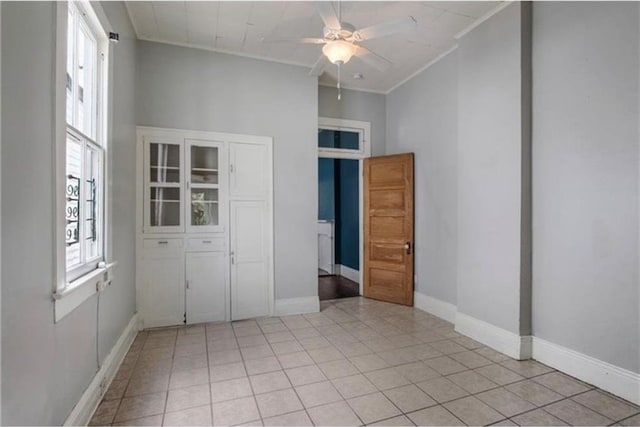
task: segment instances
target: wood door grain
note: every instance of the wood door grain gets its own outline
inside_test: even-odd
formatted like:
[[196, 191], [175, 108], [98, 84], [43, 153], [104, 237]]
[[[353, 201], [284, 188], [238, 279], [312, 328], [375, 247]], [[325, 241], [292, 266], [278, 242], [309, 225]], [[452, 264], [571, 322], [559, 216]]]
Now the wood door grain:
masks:
[[364, 162], [364, 297], [413, 306], [414, 279], [414, 188], [413, 153], [367, 158]]

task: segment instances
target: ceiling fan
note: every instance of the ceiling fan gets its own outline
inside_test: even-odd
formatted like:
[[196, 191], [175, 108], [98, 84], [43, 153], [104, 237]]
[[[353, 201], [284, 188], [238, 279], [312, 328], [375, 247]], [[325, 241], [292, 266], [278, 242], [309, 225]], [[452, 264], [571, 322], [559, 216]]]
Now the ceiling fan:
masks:
[[325, 25], [322, 38], [315, 38], [309, 37], [295, 40], [276, 40], [262, 39], [265, 43], [284, 42], [315, 44], [323, 44], [322, 53], [310, 71], [309, 75], [320, 76], [329, 62], [336, 65], [338, 69], [338, 99], [340, 99], [340, 71], [341, 65], [345, 64], [355, 55], [369, 65], [381, 71], [385, 71], [393, 65], [390, 61], [357, 43], [364, 41], [408, 31], [414, 29], [417, 22], [412, 16], [369, 26], [358, 30], [351, 24], [342, 21], [341, 5], [339, 2], [339, 15], [335, 10], [331, 1], [317, 1], [316, 8]]

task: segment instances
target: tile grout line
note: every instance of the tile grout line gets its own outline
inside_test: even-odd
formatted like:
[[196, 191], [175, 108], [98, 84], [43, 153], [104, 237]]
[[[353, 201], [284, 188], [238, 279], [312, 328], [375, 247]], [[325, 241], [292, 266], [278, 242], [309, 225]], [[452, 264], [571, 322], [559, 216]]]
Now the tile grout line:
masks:
[[[462, 337], [450, 336], [434, 341], [425, 342], [424, 340], [413, 335], [417, 331], [413, 328], [405, 333], [402, 327], [413, 324], [422, 325], [422, 318], [411, 318], [411, 320], [405, 320], [409, 316], [404, 316], [397, 310], [387, 311], [378, 316], [369, 316], [363, 310], [364, 304], [359, 304], [353, 308], [359, 311], [355, 314], [347, 313], [342, 307], [338, 307], [337, 304], [332, 304], [325, 307], [325, 310], [334, 308], [340, 311], [330, 315], [323, 313], [325, 318], [331, 322], [325, 324], [321, 320], [321, 323], [310, 321], [304, 316], [299, 317], [305, 320], [309, 326], [303, 329], [312, 328], [318, 332], [320, 337], [328, 341], [329, 345], [319, 348], [325, 348], [330, 346], [335, 349], [345, 358], [341, 359], [353, 364], [350, 357], [348, 357], [344, 347], [349, 345], [358, 343], [362, 344], [367, 348], [373, 352], [371, 354], [380, 357], [379, 354], [385, 351], [389, 351], [394, 349], [384, 350], [380, 349], [377, 351], [367, 346], [364, 341], [360, 336], [352, 335], [349, 330], [345, 329], [343, 324], [353, 322], [358, 322], [378, 334], [382, 335], [382, 338], [386, 338], [393, 337], [392, 331], [386, 329], [385, 323], [389, 325], [389, 328], [394, 328], [398, 330], [397, 335], [409, 335], [415, 342], [410, 345], [405, 345], [397, 348], [400, 349], [406, 349], [424, 344], [433, 348], [437, 351], [437, 349], [429, 344], [434, 342], [451, 341], [465, 348], [464, 350], [447, 353], [437, 357], [447, 357], [460, 363], [453, 355], [467, 352], [471, 352], [485, 358], [485, 356], [476, 351], [486, 348], [485, 346], [470, 348], [455, 341]], [[505, 388], [510, 385], [525, 382], [530, 380], [542, 387], [553, 392], [554, 390], [550, 389], [543, 384], [536, 382], [535, 378], [555, 372], [565, 375], [559, 371], [552, 369], [551, 371], [538, 374], [523, 378], [517, 381], [504, 384], [498, 384], [494, 387], [456, 399], [445, 402], [438, 402], [434, 405], [412, 411], [411, 413], [427, 408], [437, 406], [441, 406], [448, 411], [444, 404], [469, 397], [475, 397], [483, 393], [503, 388], [507, 391], [513, 393]], [[533, 409], [516, 414], [501, 421], [508, 420], [513, 417], [516, 417], [539, 409], [543, 409], [549, 406], [563, 401], [570, 400], [574, 403], [592, 411], [595, 413], [608, 419], [610, 418], [594, 409], [583, 405], [573, 399], [578, 396], [594, 391], [604, 392], [588, 383], [587, 385], [590, 389], [568, 396], [563, 395], [561, 399], [541, 406], [537, 406]], [[483, 366], [472, 368], [468, 365], [462, 364], [466, 369], [462, 371], [443, 375], [438, 372], [439, 376], [433, 378], [444, 378], [450, 381], [449, 377], [464, 372], [472, 372], [492, 382], [494, 381], [488, 376], [474, 370], [484, 367]], [[362, 375], [367, 378], [366, 373], [379, 371], [385, 369], [393, 369], [403, 365], [415, 363], [420, 363], [430, 367], [424, 362], [436, 357], [421, 359], [377, 369], [372, 371], [365, 372], [357, 368], [358, 374], [349, 375], [345, 376]], [[205, 340], [207, 363], [207, 369], [209, 376], [209, 393], [213, 418], [213, 408], [211, 390], [211, 377], [212, 365], [209, 360], [210, 352], [205, 327]], [[114, 417], [116, 416], [122, 402], [126, 398], [125, 394], [136, 372], [136, 368], [140, 360], [140, 354], [134, 364], [132, 375], [126, 381], [125, 390], [118, 404]], [[238, 349], [253, 395], [254, 401], [260, 415], [260, 420], [265, 421], [257, 404], [255, 391], [249, 379], [249, 375], [246, 369], [246, 361], [238, 344]], [[521, 375], [519, 372], [501, 364], [512, 359], [507, 359], [499, 361], [489, 358], [486, 359], [492, 363], [484, 366], [496, 365], [508, 370], [516, 374]], [[299, 341], [306, 338], [299, 338], [294, 334], [294, 330], [298, 330], [302, 328], [291, 329], [281, 318], [277, 318], [283, 323], [286, 330], [294, 336], [294, 339], [286, 341], [301, 344]], [[267, 339], [264, 330], [261, 328], [260, 323], [256, 322], [257, 327], [261, 331], [260, 335], [264, 337], [268, 345], [279, 364], [279, 359], [273, 348], [272, 343]], [[350, 342], [350, 337], [347, 342], [340, 340], [330, 340], [328, 337], [335, 335], [340, 335], [345, 333], [356, 341]], [[171, 368], [169, 378], [169, 382], [173, 374], [173, 367], [177, 346], [177, 339], [173, 349], [173, 354], [171, 358]], [[426, 332], [432, 332], [439, 336], [439, 332], [433, 331], [447, 327], [445, 326], [437, 326], [429, 327], [425, 326]], [[404, 385], [382, 390], [376, 386], [377, 391], [369, 394], [380, 393], [387, 399], [385, 392], [386, 391], [406, 386]], [[287, 374], [286, 369], [282, 366], [280, 366], [287, 379], [300, 401], [300, 397]], [[332, 332], [328, 331], [320, 332], [325, 325], [327, 327], [336, 326]], [[166, 412], [166, 407], [168, 400], [169, 388], [165, 397], [165, 410], [162, 415], [163, 419]], [[497, 412], [503, 415], [500, 411], [490, 405], [479, 399], [483, 404], [487, 405]], [[391, 400], [391, 402], [400, 412], [404, 417], [408, 414], [401, 410]], [[340, 312], [356, 320], [339, 320], [349, 318], [341, 316]], [[637, 413], [624, 418], [620, 421], [632, 418], [639, 413]], [[327, 378], [326, 380], [333, 386], [334, 379]], [[307, 408], [303, 405], [304, 412], [310, 417]], [[232, 327], [233, 333], [237, 344], [238, 343], [234, 328]], [[302, 346], [306, 354], [309, 355], [309, 351], [306, 347]], [[336, 328], [340, 328], [345, 332], [336, 332]], [[318, 367], [318, 362], [314, 361], [313, 365], [308, 365]], [[350, 406], [347, 399], [342, 396], [343, 400]], [[307, 384], [314, 384], [323, 381], [315, 381]], [[149, 337], [147, 336], [142, 346], [144, 349], [144, 345]], [[567, 375], [569, 379], [576, 380], [572, 377]], [[424, 317], [425, 321], [430, 319], [428, 317]], [[416, 383], [410, 380], [411, 384], [415, 385]], [[521, 400], [528, 401], [519, 396]], [[277, 416], [282, 416], [291, 412], [286, 413]], [[626, 401], [622, 400], [622, 403], [626, 404]], [[356, 416], [362, 421], [357, 413]], [[619, 400], [617, 397], [610, 397]], [[351, 356], [355, 358], [360, 356]], [[394, 418], [393, 416], [386, 419]], [[337, 316], [338, 320], [334, 320]], [[394, 319], [392, 321], [386, 319]], [[425, 392], [426, 395], [431, 396]], [[631, 406], [635, 409], [637, 407]]]

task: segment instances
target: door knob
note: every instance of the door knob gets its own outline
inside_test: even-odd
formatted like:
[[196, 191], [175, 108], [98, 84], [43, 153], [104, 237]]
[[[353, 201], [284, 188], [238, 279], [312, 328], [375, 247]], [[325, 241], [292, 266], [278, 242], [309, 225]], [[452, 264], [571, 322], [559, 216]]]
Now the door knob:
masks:
[[404, 247], [406, 251], [406, 254], [411, 254], [411, 244], [410, 242], [406, 242]]

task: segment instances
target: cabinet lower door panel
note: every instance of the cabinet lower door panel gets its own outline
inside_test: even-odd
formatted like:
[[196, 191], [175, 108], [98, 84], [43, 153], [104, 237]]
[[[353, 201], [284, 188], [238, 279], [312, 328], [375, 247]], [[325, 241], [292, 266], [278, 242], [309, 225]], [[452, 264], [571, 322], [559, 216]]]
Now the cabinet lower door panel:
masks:
[[270, 314], [269, 295], [269, 281], [267, 237], [266, 203], [261, 201], [231, 201], [231, 247], [232, 251], [231, 282], [232, 319], [236, 320], [254, 317], [266, 316]]
[[144, 304], [144, 315], [145, 327], [158, 327], [184, 324], [185, 304], [184, 275], [184, 259], [183, 254], [175, 257], [146, 257], [143, 261], [143, 287], [145, 295]]
[[227, 258], [225, 252], [186, 253], [186, 266], [188, 286], [186, 293], [186, 319], [188, 324], [222, 321], [228, 320], [228, 301]]

